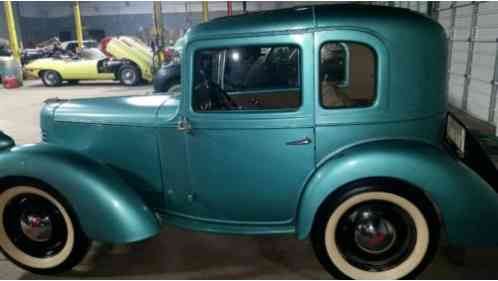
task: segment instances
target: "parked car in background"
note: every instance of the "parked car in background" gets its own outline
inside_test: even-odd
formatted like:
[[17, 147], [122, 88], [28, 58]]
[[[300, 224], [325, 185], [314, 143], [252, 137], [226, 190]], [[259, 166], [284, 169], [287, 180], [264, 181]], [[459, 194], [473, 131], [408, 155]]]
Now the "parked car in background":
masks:
[[[81, 80], [119, 80], [123, 85], [130, 86], [138, 85], [142, 81], [152, 81], [152, 54], [151, 50], [137, 39], [123, 36], [105, 38], [101, 44], [101, 48], [102, 52], [95, 48], [86, 48], [80, 49], [76, 48], [74, 52], [61, 52], [49, 58], [36, 59], [24, 67], [26, 73], [31, 76], [36, 77], [40, 77], [46, 86], [60, 86], [64, 80], [72, 83], [76, 83]], [[66, 48], [70, 47], [73, 42], [68, 42]]]
[[185, 37], [180, 37], [176, 42], [173, 47], [169, 47], [165, 49], [165, 61], [161, 65], [161, 66], [154, 76], [153, 83], [154, 93], [158, 93], [179, 92], [180, 87], [181, 75], [181, 57], [185, 41]]
[[186, 35], [181, 62], [181, 93], [81, 99], [47, 99], [40, 116], [42, 143], [18, 147], [10, 137], [0, 134], [0, 246], [6, 257], [25, 269], [42, 274], [59, 272], [75, 266], [87, 253], [91, 239], [115, 244], [139, 241], [158, 234], [163, 223], [197, 231], [251, 235], [293, 234], [299, 239], [310, 239], [318, 259], [326, 270], [338, 278], [373, 279], [414, 278], [431, 263], [442, 237], [452, 246], [483, 247], [498, 245], [498, 183], [496, 169], [471, 134], [458, 119], [448, 113], [447, 92], [447, 39], [443, 28], [435, 21], [416, 12], [392, 7], [347, 4], [310, 6], [221, 18], [196, 26]]

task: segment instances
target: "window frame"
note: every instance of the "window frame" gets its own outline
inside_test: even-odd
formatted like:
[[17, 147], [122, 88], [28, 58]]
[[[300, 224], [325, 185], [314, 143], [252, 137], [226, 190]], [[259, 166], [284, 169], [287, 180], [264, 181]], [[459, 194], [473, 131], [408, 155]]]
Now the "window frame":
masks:
[[[303, 49], [297, 42], [279, 42], [277, 43], [267, 43], [245, 44], [237, 44], [233, 45], [229, 44], [222, 46], [215, 47], [197, 48], [192, 51], [192, 59], [190, 91], [189, 107], [190, 111], [196, 114], [212, 114], [216, 113], [220, 114], [227, 113], [233, 114], [237, 113], [241, 114], [250, 113], [262, 114], [266, 113], [270, 114], [275, 113], [291, 113], [300, 111], [304, 105], [303, 73]], [[298, 71], [297, 78], [299, 87], [295, 88], [269, 89], [256, 89], [248, 91], [232, 91], [237, 95], [242, 95], [242, 93], [267, 92], [281, 92], [285, 90], [293, 90], [298, 89], [299, 101], [299, 106], [291, 108], [259, 109], [222, 110], [197, 111], [194, 107], [195, 84], [193, 82], [195, 79], [195, 67], [196, 63], [195, 59], [198, 53], [199, 52], [219, 49], [223, 54], [218, 66], [223, 70], [218, 70], [219, 74], [218, 81], [221, 88], [224, 89], [225, 80], [224, 82], [227, 52], [231, 49], [242, 48], [247, 47], [272, 48], [271, 53], [275, 47], [295, 47], [298, 51], [297, 56]]]
[[[378, 87], [379, 83], [379, 56], [375, 47], [365, 42], [349, 40], [332, 39], [323, 41], [318, 47], [318, 71], [317, 75], [318, 81], [318, 102], [321, 109], [328, 111], [332, 110], [353, 109], [357, 109], [370, 108], [375, 106], [379, 97], [378, 93], [379, 91]], [[369, 104], [364, 106], [346, 106], [328, 107], [324, 106], [323, 102], [322, 91], [322, 87], [320, 79], [321, 69], [321, 51], [323, 46], [330, 43], [334, 43], [344, 45], [355, 44], [363, 46], [370, 50], [373, 55], [374, 62], [373, 67], [374, 71], [373, 94], [373, 98]], [[347, 85], [345, 86], [340, 85], [339, 88], [346, 88], [351, 86], [351, 73], [350, 60], [352, 56], [349, 48], [346, 51], [348, 62], [346, 68], [347, 81], [348, 81]]]

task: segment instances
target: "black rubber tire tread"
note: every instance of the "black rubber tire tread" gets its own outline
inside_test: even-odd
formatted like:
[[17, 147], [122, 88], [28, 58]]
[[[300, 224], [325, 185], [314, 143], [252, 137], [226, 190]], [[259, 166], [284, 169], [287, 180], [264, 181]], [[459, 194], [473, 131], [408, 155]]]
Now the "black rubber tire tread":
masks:
[[41, 269], [39, 268], [34, 268], [23, 264], [13, 258], [7, 253], [0, 248], [5, 257], [18, 266], [33, 273], [41, 275], [51, 275], [67, 271], [80, 263], [87, 254], [91, 245], [91, 240], [89, 240], [83, 231], [78, 220], [74, 212], [65, 199], [56, 192], [49, 186], [41, 182], [34, 180], [21, 180], [14, 183], [12, 182], [7, 186], [1, 186], [0, 194], [7, 189], [17, 186], [28, 186], [40, 189], [54, 197], [65, 209], [69, 215], [73, 224], [75, 237], [74, 238], [74, 246], [70, 254], [65, 261], [54, 267]]

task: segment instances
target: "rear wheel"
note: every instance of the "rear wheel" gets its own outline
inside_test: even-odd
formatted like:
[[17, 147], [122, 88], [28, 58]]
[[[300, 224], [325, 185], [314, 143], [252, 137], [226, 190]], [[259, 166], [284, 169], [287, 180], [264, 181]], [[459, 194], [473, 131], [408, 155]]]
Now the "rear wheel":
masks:
[[132, 65], [126, 65], [121, 68], [119, 72], [119, 77], [121, 84], [125, 85], [126, 86], [133, 86], [138, 85], [141, 80], [141, 77], [140, 72], [138, 68]]
[[314, 225], [312, 237], [315, 253], [322, 264], [335, 278], [368, 279], [391, 279], [412, 278], [422, 271], [431, 261], [436, 251], [439, 238], [439, 224], [435, 213], [425, 198], [415, 197], [403, 192], [407, 187], [394, 188], [387, 189], [380, 186], [369, 186], [354, 190], [331, 202], [325, 202], [326, 206], [321, 211]]
[[67, 206], [53, 193], [42, 186], [22, 185], [11, 187], [0, 193], [0, 247], [7, 258], [26, 270], [40, 274], [50, 274], [68, 270], [80, 262], [88, 251], [90, 243], [80, 228]]
[[62, 78], [58, 72], [51, 70], [46, 70], [41, 73], [41, 78], [44, 85], [48, 87], [53, 87], [61, 85], [62, 81]]

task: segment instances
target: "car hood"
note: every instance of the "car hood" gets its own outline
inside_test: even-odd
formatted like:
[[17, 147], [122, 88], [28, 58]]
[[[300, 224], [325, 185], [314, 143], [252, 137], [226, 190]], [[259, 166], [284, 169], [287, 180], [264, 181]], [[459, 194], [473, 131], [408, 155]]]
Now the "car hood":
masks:
[[57, 122], [69, 122], [84, 123], [137, 126], [145, 126], [150, 127], [158, 125], [157, 121], [157, 117], [159, 110], [161, 113], [161, 123], [168, 122], [176, 116], [179, 106], [179, 98], [168, 95], [145, 95], [142, 96], [108, 97], [102, 98], [80, 99], [69, 100], [62, 102], [55, 110], [53, 119]]

